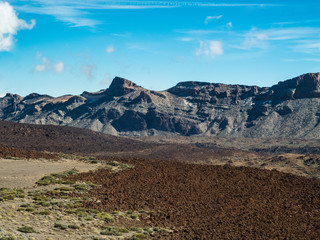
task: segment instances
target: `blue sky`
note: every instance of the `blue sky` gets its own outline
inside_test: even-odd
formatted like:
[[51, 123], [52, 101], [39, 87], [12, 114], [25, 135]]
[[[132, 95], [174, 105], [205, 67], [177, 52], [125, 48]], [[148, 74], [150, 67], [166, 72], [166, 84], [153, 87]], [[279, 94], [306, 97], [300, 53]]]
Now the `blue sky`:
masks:
[[320, 4], [315, 1], [256, 0], [158, 1], [58, 0], [0, 1], [0, 95], [10, 92], [25, 95], [34, 92], [58, 96], [66, 94], [79, 94], [85, 91], [97, 91], [108, 87], [113, 77], [120, 76], [128, 79], [144, 87], [156, 90], [164, 90], [182, 81], [200, 81], [265, 86], [269, 86], [304, 73], [320, 71]]

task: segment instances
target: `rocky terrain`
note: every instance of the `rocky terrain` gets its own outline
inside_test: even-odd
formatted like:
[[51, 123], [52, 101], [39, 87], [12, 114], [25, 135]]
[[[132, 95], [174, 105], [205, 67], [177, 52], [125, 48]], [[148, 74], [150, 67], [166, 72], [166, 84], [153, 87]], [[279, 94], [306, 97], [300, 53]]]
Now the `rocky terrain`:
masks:
[[314, 150], [319, 148], [318, 140], [270, 139], [256, 139], [213, 137], [154, 137], [133, 139], [108, 135], [80, 128], [25, 124], [0, 121], [0, 239], [49, 239], [53, 240], [72, 239], [248, 239], [318, 239], [320, 226], [320, 155]]
[[[134, 158], [87, 157], [57, 153], [54, 160], [46, 153], [33, 151], [31, 159], [23, 159], [22, 153], [28, 154], [28, 150], [8, 149], [2, 147], [2, 151], [9, 151], [21, 158], [0, 158], [0, 239], [32, 239], [37, 240], [88, 239], [125, 239], [129, 240], [146, 239], [318, 239], [320, 235], [320, 200], [320, 180], [312, 178], [307, 178], [279, 172], [254, 168], [207, 165]], [[38, 177], [34, 182], [24, 181], [25, 176]], [[11, 177], [9, 187], [6, 180], [7, 176]], [[92, 171], [79, 173], [79, 169]]]
[[271, 87], [266, 87], [235, 85], [228, 85], [216, 83], [192, 82], [182, 82], [165, 91], [157, 92], [143, 88], [126, 79], [116, 77], [108, 89], [93, 93], [85, 92], [78, 96], [68, 95], [56, 98], [50, 96], [33, 93], [25, 97], [13, 94], [8, 94], [0, 100], [0, 119], [10, 121], [26, 123], [73, 126], [115, 135], [139, 136], [158, 135], [168, 135], [172, 136], [187, 135], [248, 137], [258, 137], [307, 138], [311, 139], [319, 138], [320, 134], [319, 118], [320, 114], [320, 73], [309, 73], [277, 84]]

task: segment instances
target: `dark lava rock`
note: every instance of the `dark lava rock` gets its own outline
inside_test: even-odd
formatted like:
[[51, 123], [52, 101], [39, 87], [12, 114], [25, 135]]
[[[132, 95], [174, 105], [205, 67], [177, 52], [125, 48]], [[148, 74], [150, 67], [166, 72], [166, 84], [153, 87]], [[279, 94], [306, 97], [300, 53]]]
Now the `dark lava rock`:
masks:
[[278, 84], [273, 86], [270, 90], [273, 91], [272, 98], [276, 100], [282, 100], [282, 101], [286, 100], [304, 98], [311, 98], [320, 97], [320, 73], [308, 73], [310, 74], [305, 74], [300, 76], [283, 82], [279, 82]]
[[115, 96], [115, 97], [124, 95], [129, 93], [133, 91], [135, 87], [138, 87], [138, 85], [126, 79], [118, 77], [115, 77], [112, 82], [109, 88], [107, 89], [107, 93], [111, 96]]

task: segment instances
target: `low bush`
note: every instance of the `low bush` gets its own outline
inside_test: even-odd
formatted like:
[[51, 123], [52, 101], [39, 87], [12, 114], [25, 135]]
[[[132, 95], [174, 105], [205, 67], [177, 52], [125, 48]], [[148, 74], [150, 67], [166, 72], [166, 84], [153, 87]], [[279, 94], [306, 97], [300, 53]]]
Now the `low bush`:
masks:
[[69, 227], [67, 228], [74, 229], [80, 229], [80, 226], [72, 224], [67, 226]]
[[94, 218], [103, 220], [104, 221], [109, 222], [113, 222], [114, 220], [112, 216], [108, 213], [104, 212], [103, 212], [96, 214], [94, 217]]
[[35, 233], [36, 232], [32, 227], [28, 226], [24, 226], [17, 229], [17, 230], [24, 233]]
[[122, 235], [122, 231], [121, 233], [120, 228], [111, 226], [110, 226], [106, 228], [99, 233], [102, 235], [109, 235], [116, 236], [120, 236]]
[[55, 223], [54, 226], [54, 228], [57, 228], [62, 230], [66, 230], [68, 227], [68, 226], [61, 223]]

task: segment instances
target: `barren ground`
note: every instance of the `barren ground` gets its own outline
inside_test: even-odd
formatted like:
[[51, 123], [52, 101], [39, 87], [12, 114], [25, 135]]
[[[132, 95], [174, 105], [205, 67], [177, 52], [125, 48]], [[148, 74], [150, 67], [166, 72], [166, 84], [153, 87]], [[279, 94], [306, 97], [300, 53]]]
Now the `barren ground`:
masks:
[[93, 170], [98, 168], [102, 166], [102, 164], [91, 164], [87, 162], [75, 160], [66, 159], [60, 160], [38, 159], [0, 159], [0, 188], [6, 187], [7, 188], [22, 188], [29, 189], [35, 186], [35, 182], [44, 176], [53, 173], [57, 173], [61, 172], [75, 168], [81, 172]]
[[[0, 128], [0, 186], [25, 187], [24, 197], [10, 197], [16, 190], [0, 189], [0, 238], [8, 234], [14, 235], [16, 239], [108, 239], [112, 238], [125, 239], [295, 239], [320, 239], [320, 179], [320, 157], [318, 140], [310, 141], [282, 139], [261, 139], [257, 140], [235, 139], [200, 139], [194, 138], [160, 139], [152, 140], [142, 139], [134, 141], [90, 132], [86, 130], [48, 126], [21, 125], [12, 123], [4, 123]], [[35, 182], [45, 175], [75, 168], [84, 172], [59, 179], [60, 182], [38, 187]], [[17, 230], [24, 225], [33, 227], [36, 233], [22, 233]], [[119, 236], [112, 236], [100, 234], [110, 226]], [[100, 166], [98, 170], [87, 172]]]

